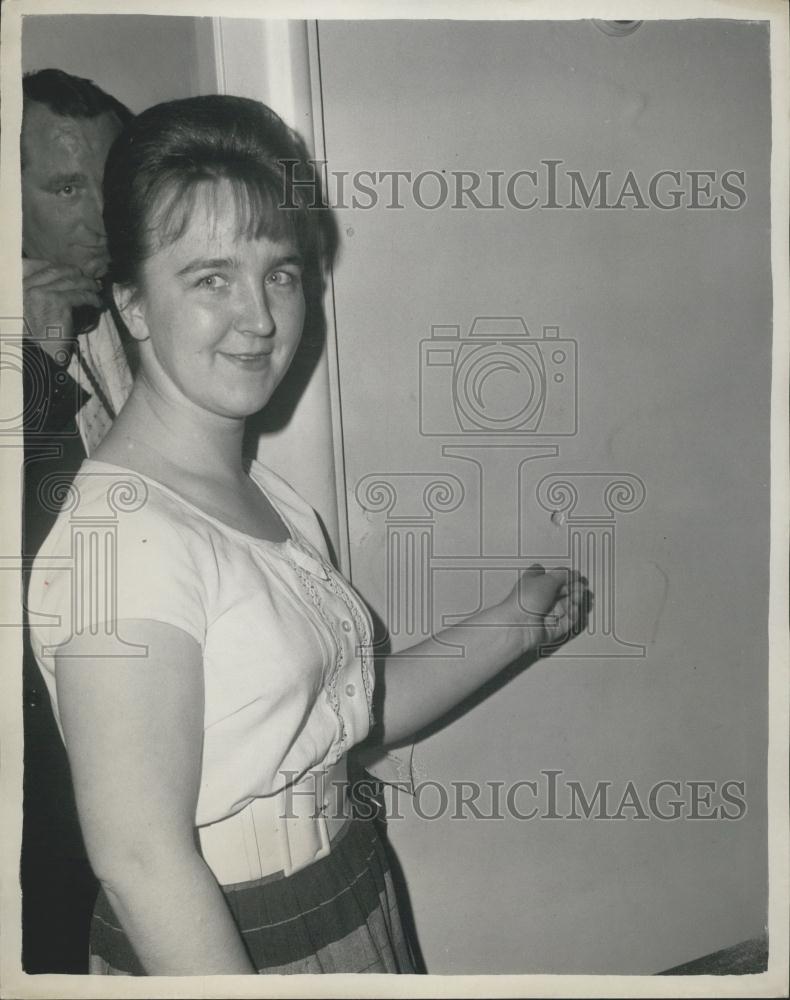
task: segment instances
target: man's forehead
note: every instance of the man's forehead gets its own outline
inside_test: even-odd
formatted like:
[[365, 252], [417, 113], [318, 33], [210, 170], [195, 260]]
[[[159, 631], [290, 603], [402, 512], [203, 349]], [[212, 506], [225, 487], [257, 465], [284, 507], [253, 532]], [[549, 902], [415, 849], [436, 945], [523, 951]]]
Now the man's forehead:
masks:
[[44, 105], [37, 102], [26, 102], [23, 118], [22, 137], [22, 150], [25, 166], [45, 168], [52, 164], [53, 160], [67, 158], [76, 161], [89, 156], [101, 157], [102, 164], [112, 142], [121, 130], [121, 123], [112, 112], [105, 112], [92, 118], [63, 116], [56, 114]]

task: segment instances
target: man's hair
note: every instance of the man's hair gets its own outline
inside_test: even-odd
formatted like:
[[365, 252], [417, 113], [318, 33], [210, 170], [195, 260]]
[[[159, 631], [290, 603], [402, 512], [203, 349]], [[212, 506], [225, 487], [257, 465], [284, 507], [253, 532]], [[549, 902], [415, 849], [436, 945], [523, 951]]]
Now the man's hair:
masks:
[[115, 98], [108, 94], [90, 80], [72, 75], [58, 69], [50, 68], [24, 74], [22, 84], [25, 103], [32, 101], [44, 105], [53, 113], [64, 117], [77, 118], [93, 118], [105, 113], [114, 113], [123, 127], [134, 117], [128, 108]]

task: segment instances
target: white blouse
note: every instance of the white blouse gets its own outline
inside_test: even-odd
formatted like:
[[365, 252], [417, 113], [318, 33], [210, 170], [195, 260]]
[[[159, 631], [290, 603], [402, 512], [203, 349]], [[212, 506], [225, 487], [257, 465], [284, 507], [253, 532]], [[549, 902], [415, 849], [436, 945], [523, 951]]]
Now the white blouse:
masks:
[[365, 605], [331, 565], [321, 528], [313, 510], [285, 481], [256, 461], [249, 473], [281, 517], [291, 537], [284, 542], [262, 541], [222, 523], [163, 485], [137, 473], [88, 458], [69, 489], [69, 495], [34, 564], [28, 596], [32, 644], [58, 719], [54, 654], [67, 655], [69, 638], [90, 628], [106, 647], [106, 656], [145, 655], [124, 632], [124, 619], [150, 619], [174, 625], [191, 635], [202, 647], [205, 694], [202, 775], [195, 821], [199, 827], [242, 810], [253, 798], [275, 793], [314, 767], [328, 767], [367, 735], [372, 721], [372, 624]]

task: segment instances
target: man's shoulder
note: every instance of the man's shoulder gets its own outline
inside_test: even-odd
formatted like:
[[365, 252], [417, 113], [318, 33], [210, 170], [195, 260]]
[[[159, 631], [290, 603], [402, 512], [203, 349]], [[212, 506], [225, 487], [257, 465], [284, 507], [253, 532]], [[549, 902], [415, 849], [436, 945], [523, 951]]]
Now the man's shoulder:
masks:
[[111, 312], [105, 309], [100, 315], [96, 326], [80, 336], [79, 340], [82, 357], [89, 365], [93, 376], [98, 382], [114, 411], [118, 413], [128, 397], [133, 383], [133, 376], [123, 339]]
[[129, 364], [120, 330], [111, 311], [105, 309], [99, 316], [97, 323], [92, 329], [81, 335], [80, 342], [91, 359], [98, 368], [115, 370], [119, 372], [129, 372]]
[[22, 342], [22, 373], [24, 406], [23, 413], [24, 430], [27, 439], [63, 433], [66, 428], [72, 428], [75, 416], [86, 397], [84, 390], [72, 377], [64, 366], [58, 363], [52, 355], [31, 338], [25, 337]]

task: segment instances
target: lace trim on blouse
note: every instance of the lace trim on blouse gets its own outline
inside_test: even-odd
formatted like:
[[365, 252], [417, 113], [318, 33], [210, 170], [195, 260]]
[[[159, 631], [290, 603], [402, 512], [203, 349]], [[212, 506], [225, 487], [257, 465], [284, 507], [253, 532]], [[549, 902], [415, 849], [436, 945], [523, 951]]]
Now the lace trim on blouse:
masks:
[[[319, 564], [323, 572], [322, 582], [332, 594], [341, 600], [349, 612], [356, 631], [357, 645], [360, 652], [361, 671], [370, 727], [374, 726], [373, 703], [372, 632], [367, 614], [360, 606], [358, 598], [339, 582], [332, 568], [315, 551], [307, 551], [301, 545], [300, 548]], [[337, 691], [338, 678], [345, 663], [345, 656], [343, 644], [337, 633], [337, 624], [334, 616], [325, 609], [320, 591], [314, 580], [315, 575], [291, 558], [287, 558], [301, 586], [310, 599], [314, 607], [331, 634], [335, 649], [334, 662], [330, 671], [327, 688], [331, 707], [339, 723], [341, 734], [341, 747], [344, 751], [348, 745], [348, 734], [340, 707]]]

